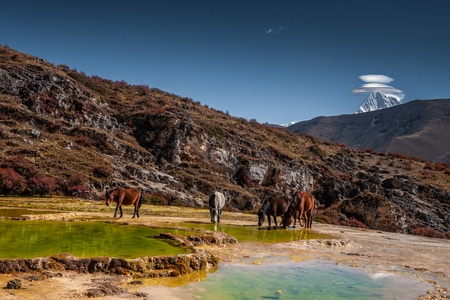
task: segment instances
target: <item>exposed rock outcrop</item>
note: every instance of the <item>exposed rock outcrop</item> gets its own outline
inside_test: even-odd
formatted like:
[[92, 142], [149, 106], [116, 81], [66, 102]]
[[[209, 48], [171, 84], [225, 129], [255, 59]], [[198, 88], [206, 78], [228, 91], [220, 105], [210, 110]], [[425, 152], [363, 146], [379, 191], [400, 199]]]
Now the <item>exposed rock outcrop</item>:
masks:
[[117, 185], [135, 186], [145, 189], [149, 198], [158, 198], [159, 204], [204, 207], [210, 193], [219, 189], [227, 196], [226, 209], [240, 211], [256, 211], [267, 193], [275, 193], [290, 198], [296, 189], [312, 192], [320, 207], [336, 208], [342, 220], [355, 217], [369, 227], [409, 233], [420, 227], [427, 228], [444, 233], [450, 231], [450, 191], [449, 180], [450, 168], [446, 165], [401, 156], [377, 154], [372, 151], [363, 151], [320, 141], [310, 136], [293, 134], [283, 129], [233, 117], [187, 98], [180, 97], [157, 89], [117, 82], [83, 74], [66, 66], [56, 66], [37, 58], [0, 46], [0, 170], [18, 182], [0, 187], [0, 193], [33, 195], [42, 194], [70, 194], [73, 189], [81, 187], [101, 191]]

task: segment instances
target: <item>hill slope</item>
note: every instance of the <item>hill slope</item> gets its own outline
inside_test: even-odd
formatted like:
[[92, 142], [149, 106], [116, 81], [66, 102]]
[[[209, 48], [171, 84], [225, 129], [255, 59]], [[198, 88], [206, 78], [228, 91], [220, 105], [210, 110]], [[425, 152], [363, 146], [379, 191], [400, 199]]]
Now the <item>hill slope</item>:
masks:
[[365, 149], [373, 148], [376, 152], [391, 153], [401, 153], [437, 162], [450, 163], [450, 116], [450, 99], [443, 99], [439, 100], [417, 100], [393, 107], [365, 113], [330, 117], [320, 117], [291, 125], [287, 129], [292, 132], [309, 134], [326, 141], [342, 143], [354, 148]]
[[268, 194], [278, 194], [290, 197], [295, 189], [310, 191], [314, 194], [321, 208], [316, 219], [332, 223], [366, 226], [377, 229], [410, 233], [425, 229], [430, 232], [443, 234], [449, 230], [450, 201], [449, 170], [444, 166], [418, 160], [361, 151], [322, 142], [310, 136], [293, 134], [285, 130], [233, 117], [189, 99], [146, 86], [115, 82], [95, 76], [89, 76], [63, 65], [56, 66], [36, 57], [18, 52], [6, 47], [0, 47], [0, 171], [0, 194], [69, 194], [78, 188], [89, 189], [100, 199], [106, 189], [120, 185], [137, 186], [146, 190], [147, 200], [153, 203], [204, 207], [209, 194], [216, 190], [222, 190], [227, 198], [226, 208], [231, 211], [253, 211], [259, 208], [262, 199]]

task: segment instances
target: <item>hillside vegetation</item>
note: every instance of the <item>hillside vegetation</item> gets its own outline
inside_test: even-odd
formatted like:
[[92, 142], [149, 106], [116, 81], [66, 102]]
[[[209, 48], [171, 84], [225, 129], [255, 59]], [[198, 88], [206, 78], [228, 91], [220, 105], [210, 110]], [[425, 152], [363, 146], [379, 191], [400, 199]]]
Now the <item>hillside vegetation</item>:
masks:
[[210, 193], [216, 190], [222, 190], [227, 198], [226, 210], [255, 212], [267, 194], [283, 195], [290, 198], [294, 190], [301, 189], [313, 193], [319, 205], [316, 221], [443, 237], [449, 232], [450, 199], [449, 166], [430, 162], [400, 154], [378, 154], [370, 150], [356, 150], [343, 145], [321, 141], [308, 135], [291, 133], [281, 128], [233, 117], [188, 98], [140, 85], [131, 85], [123, 81], [117, 82], [95, 76], [90, 76], [64, 65], [55, 65], [38, 58], [0, 45], [0, 194], [43, 195], [70, 195], [77, 190], [88, 190], [95, 198], [102, 198], [106, 189], [116, 186], [136, 186], [146, 190], [146, 200], [152, 204], [203, 207]]

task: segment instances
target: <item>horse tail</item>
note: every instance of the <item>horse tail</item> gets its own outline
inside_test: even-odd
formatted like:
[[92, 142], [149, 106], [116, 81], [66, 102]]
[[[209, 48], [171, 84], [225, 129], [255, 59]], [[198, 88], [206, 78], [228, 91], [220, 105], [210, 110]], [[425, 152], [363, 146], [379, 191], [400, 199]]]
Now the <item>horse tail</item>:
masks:
[[140, 208], [143, 203], [143, 199], [145, 192], [142, 188], [140, 191], [140, 197], [138, 205], [138, 208]]

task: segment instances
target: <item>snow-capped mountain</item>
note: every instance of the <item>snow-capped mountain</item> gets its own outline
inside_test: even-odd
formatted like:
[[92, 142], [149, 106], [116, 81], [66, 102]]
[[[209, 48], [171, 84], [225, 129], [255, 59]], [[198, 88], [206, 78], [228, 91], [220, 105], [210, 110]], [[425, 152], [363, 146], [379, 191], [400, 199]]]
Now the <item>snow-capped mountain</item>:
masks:
[[374, 92], [370, 93], [366, 100], [361, 104], [359, 108], [355, 113], [363, 113], [377, 110], [394, 106], [401, 104], [402, 97], [399, 95], [387, 94], [377, 91]]

